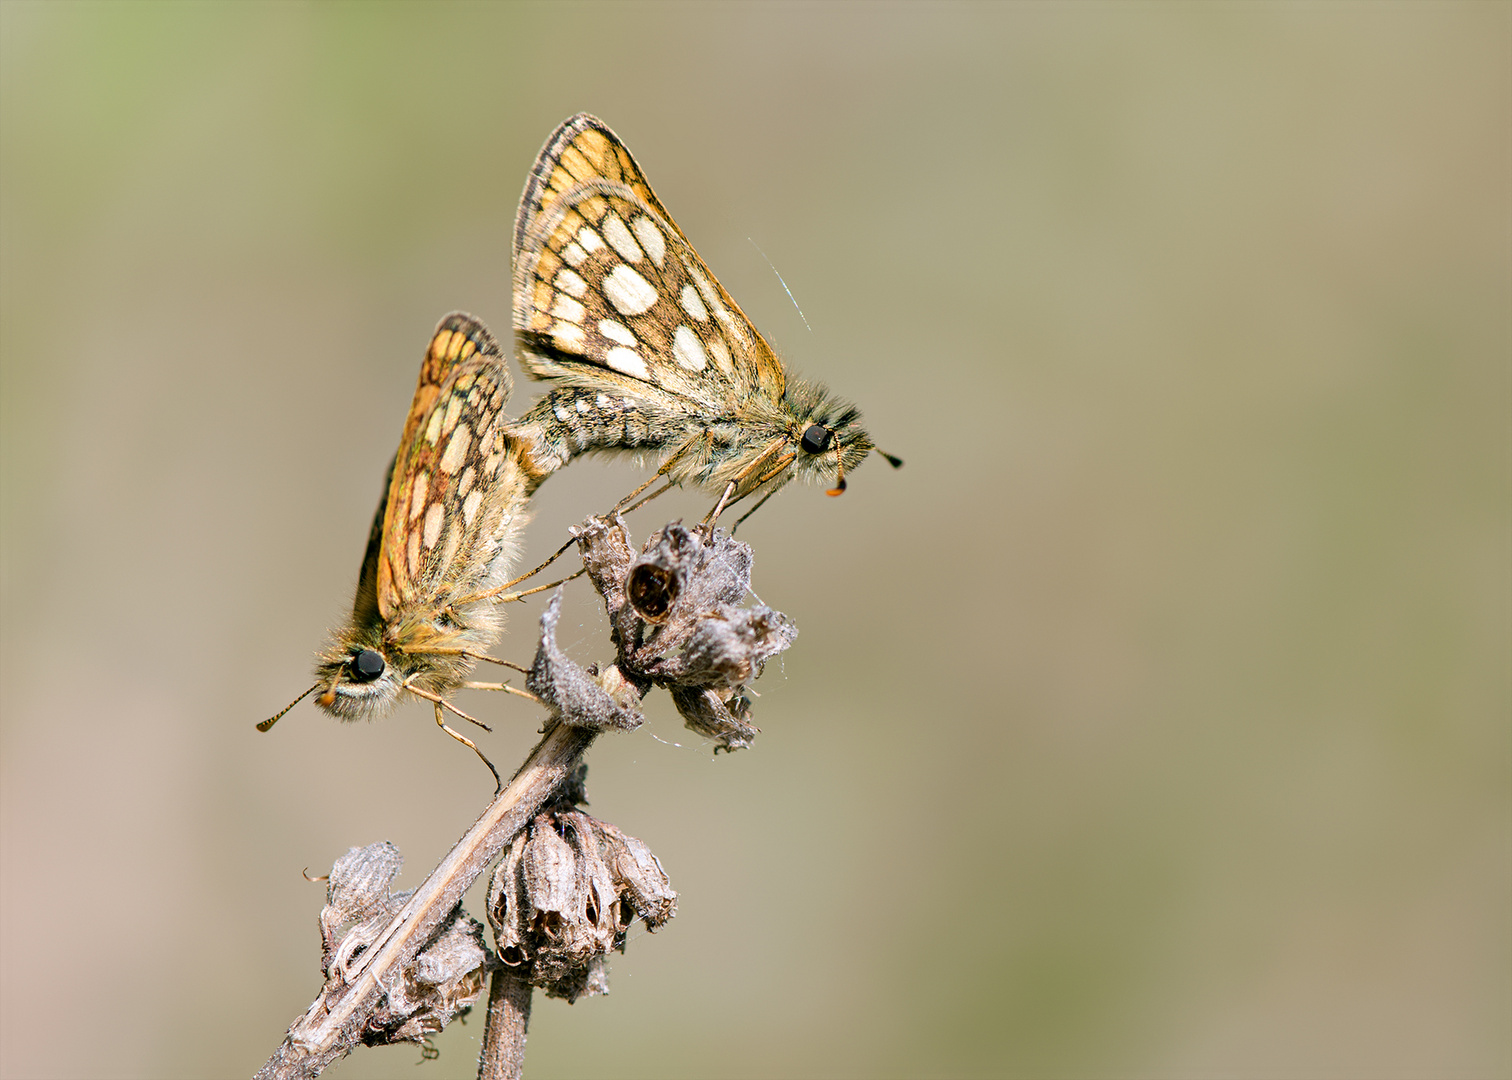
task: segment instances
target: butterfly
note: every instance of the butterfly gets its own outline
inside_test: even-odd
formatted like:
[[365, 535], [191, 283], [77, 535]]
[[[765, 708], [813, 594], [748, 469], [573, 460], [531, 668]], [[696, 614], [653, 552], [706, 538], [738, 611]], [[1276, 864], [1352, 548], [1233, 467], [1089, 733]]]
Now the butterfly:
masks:
[[422, 362], [417, 388], [371, 529], [350, 618], [317, 657], [315, 684], [277, 715], [257, 725], [264, 732], [308, 694], [319, 692], [315, 703], [343, 721], [382, 716], [407, 694], [433, 702], [438, 725], [482, 755], [477, 746], [444, 723], [442, 709], [479, 724], [445, 699], [460, 688], [511, 690], [506, 684], [468, 682], [476, 661], [503, 663], [485, 654], [502, 632], [501, 588], [519, 548], [519, 534], [525, 522], [531, 474], [521, 464], [522, 442], [507, 433], [503, 411], [513, 385], [503, 354], [489, 330], [467, 314], [453, 313], [439, 323]]
[[[845, 491], [846, 477], [877, 447], [859, 424], [859, 411], [818, 384], [789, 377], [777, 355], [705, 265], [649, 185], [627, 147], [601, 120], [581, 113], [559, 125], [535, 160], [521, 200], [514, 233], [514, 319], [518, 359], [527, 375], [552, 382], [552, 388], [509, 429], [527, 444], [523, 460], [535, 483], [584, 452], [625, 452], [661, 455], [658, 473], [620, 503], [621, 507], [663, 475], [669, 487], [687, 484], [720, 494], [710, 522], [731, 502], [763, 490], [762, 502], [795, 477], [832, 481], [831, 496]], [[903, 462], [884, 453], [895, 468]]]

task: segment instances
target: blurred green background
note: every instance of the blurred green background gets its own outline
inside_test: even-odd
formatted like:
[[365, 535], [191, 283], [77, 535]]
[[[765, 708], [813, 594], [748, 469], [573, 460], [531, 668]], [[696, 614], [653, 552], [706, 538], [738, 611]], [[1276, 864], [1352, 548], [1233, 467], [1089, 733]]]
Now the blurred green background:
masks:
[[[794, 368], [855, 399], [902, 472], [869, 463], [840, 500], [793, 488], [747, 523], [758, 593], [802, 627], [796, 647], [760, 681], [755, 748], [717, 761], [659, 696], [642, 732], [604, 738], [591, 755], [592, 811], [651, 844], [683, 897], [677, 920], [615, 961], [609, 998], [536, 1004], [526, 1065], [531, 1076], [1491, 1077], [1512, 1074], [1512, 13], [1508, 5], [642, 5], [48, 4], [0, 3], [0, 355], [3, 359], [3, 911], [0, 1070], [7, 1077], [251, 1074], [319, 989], [316, 874], [351, 845], [393, 840], [414, 886], [487, 801], [490, 778], [414, 704], [376, 724], [340, 726], [305, 703], [265, 737], [252, 728], [306, 686], [313, 650], [347, 609], [370, 516], [432, 326], [459, 307], [508, 334], [510, 225], [529, 164], [554, 124], [584, 108], [617, 128], [702, 254]], [[644, 474], [589, 460], [542, 489], [528, 553], [537, 557]], [[482, 1016], [437, 1038], [437, 1062], [409, 1047], [357, 1052], [332, 1077], [471, 1077]], [[474, 695], [491, 757], [508, 767], [532, 745], [538, 716], [522, 703]], [[609, 656], [605, 620], [581, 588], [560, 637], [583, 662]], [[540, 604], [517, 610], [499, 655], [529, 658]], [[636, 536], [708, 502], [689, 494], [635, 515]], [[751, 240], [770, 256], [804, 309], [809, 332]]]

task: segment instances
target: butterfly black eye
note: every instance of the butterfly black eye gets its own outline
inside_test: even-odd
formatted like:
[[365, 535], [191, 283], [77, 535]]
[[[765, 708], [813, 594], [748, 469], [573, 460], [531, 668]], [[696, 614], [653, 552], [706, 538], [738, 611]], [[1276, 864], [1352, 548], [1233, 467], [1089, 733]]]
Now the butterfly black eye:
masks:
[[363, 649], [354, 656], [349, 664], [352, 676], [355, 681], [364, 683], [373, 681], [383, 674], [386, 664], [382, 655], [374, 650]]
[[830, 449], [834, 436], [832, 431], [818, 424], [809, 426], [804, 432], [801, 439], [801, 447], [810, 454], [818, 454]]

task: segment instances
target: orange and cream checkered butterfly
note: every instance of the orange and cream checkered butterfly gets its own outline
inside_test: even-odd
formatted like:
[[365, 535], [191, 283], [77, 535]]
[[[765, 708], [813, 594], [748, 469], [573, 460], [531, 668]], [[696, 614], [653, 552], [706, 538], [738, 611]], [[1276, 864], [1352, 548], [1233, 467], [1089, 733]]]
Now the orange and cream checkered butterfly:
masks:
[[832, 481], [837, 495], [850, 472], [876, 447], [859, 424], [859, 412], [818, 385], [789, 378], [776, 354], [707, 267], [650, 187], [628, 149], [600, 120], [583, 113], [562, 123], [543, 148], [528, 177], [515, 228], [514, 311], [518, 357], [527, 374], [556, 384], [513, 428], [531, 444], [526, 460], [537, 482], [575, 456], [592, 451], [652, 452], [663, 457], [658, 475], [721, 493], [720, 507], [763, 488], [768, 495], [797, 475]]
[[[468, 684], [467, 677], [502, 631], [499, 593], [517, 551], [517, 536], [526, 519], [529, 478], [520, 461], [521, 442], [507, 433], [503, 412], [512, 386], [504, 356], [487, 328], [467, 314], [454, 313], [440, 322], [422, 361], [417, 388], [372, 526], [350, 618], [317, 659], [316, 682], [308, 691], [325, 711], [346, 720], [381, 716], [408, 693], [432, 701], [440, 724], [442, 707], [467, 718], [444, 698], [462, 687], [508, 689], [501, 684]], [[288, 708], [258, 726], [267, 731]]]

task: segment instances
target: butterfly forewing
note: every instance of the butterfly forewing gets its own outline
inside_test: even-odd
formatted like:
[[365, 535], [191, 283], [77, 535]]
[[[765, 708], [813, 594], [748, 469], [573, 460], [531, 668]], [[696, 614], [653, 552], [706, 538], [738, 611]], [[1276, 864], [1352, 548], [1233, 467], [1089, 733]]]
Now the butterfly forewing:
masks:
[[384, 510], [377, 585], [379, 613], [387, 620], [404, 607], [437, 608], [453, 597], [484, 588], [507, 541], [519, 501], [506, 473], [517, 468], [504, 433], [502, 411], [512, 388], [502, 353], [488, 330], [468, 316], [457, 314], [445, 318], [434, 335], [424, 360], [415, 399], [396, 458]]
[[527, 186], [516, 225], [515, 314], [522, 364], [533, 376], [549, 378], [572, 374], [574, 365], [589, 364], [647, 383], [705, 409], [730, 412], [752, 392], [776, 401], [785, 387], [782, 368], [763, 338], [717, 281], [653, 193], [627, 149], [599, 120], [579, 115], [560, 127], [540, 155]]
[[534, 219], [574, 186], [601, 181], [624, 185], [675, 230], [675, 224], [652, 190], [628, 149], [601, 121], [585, 112], [568, 119], [553, 132], [534, 163], [517, 214], [514, 244], [517, 257], [527, 246], [526, 235]]

